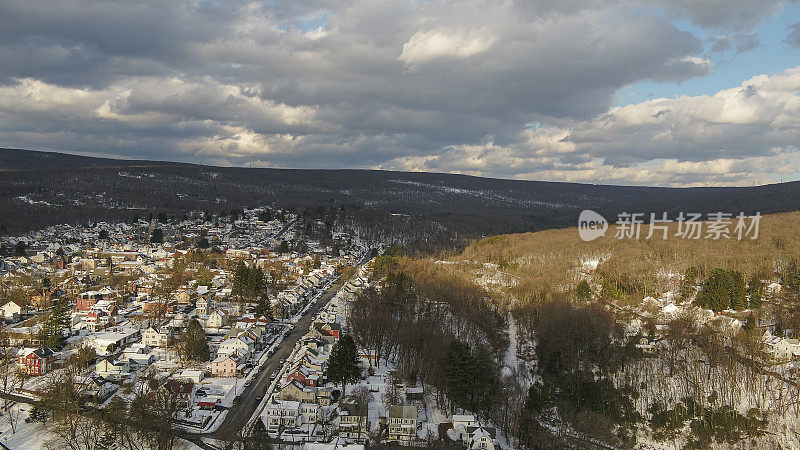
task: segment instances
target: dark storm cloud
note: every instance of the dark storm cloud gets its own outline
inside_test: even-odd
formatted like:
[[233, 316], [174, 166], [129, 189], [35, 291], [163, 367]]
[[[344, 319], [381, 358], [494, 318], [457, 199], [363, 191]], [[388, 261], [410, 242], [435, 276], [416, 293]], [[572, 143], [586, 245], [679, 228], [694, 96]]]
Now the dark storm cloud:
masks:
[[[690, 32], [679, 30], [670, 20], [678, 17], [719, 32], [719, 46], [745, 45], [751, 29], [783, 2], [708, 1], [635, 1], [571, 0], [567, 2], [343, 1], [248, 2], [230, 1], [108, 1], [68, 0], [59, 3], [28, 0], [0, 3], [0, 141], [7, 146], [59, 149], [142, 158], [197, 160], [227, 164], [317, 167], [350, 166], [448, 170], [514, 177], [542, 170], [570, 170], [602, 157], [617, 165], [652, 160], [666, 147], [645, 123], [606, 144], [581, 144], [599, 131], [594, 124], [605, 115], [618, 89], [641, 80], [678, 82], [707, 74], [714, 65], [702, 57], [706, 46]], [[548, 143], [530, 138], [529, 123], [545, 123], [553, 127]], [[721, 151], [740, 158], [744, 153], [744, 144], [734, 143]], [[561, 149], [561, 157], [549, 152], [570, 142], [583, 148], [578, 152]], [[556, 139], [557, 129], [573, 130]]]

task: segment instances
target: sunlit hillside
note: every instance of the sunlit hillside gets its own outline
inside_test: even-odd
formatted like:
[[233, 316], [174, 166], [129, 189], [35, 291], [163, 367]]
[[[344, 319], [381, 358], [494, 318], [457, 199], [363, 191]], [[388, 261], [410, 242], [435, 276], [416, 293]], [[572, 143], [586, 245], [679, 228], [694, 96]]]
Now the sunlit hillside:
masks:
[[764, 216], [761, 220], [757, 239], [750, 239], [752, 233], [739, 241], [733, 233], [736, 220], [730, 226], [731, 238], [705, 239], [708, 222], [703, 223], [703, 237], [699, 239], [683, 239], [675, 236], [678, 224], [672, 223], [666, 240], [662, 239], [662, 232], [658, 231], [650, 239], [646, 239], [650, 225], [642, 225], [640, 239], [617, 239], [617, 226], [611, 223], [604, 237], [588, 242], [581, 240], [576, 228], [550, 230], [539, 232], [488, 237], [469, 246], [462, 254], [443, 260], [425, 262], [436, 266], [441, 270], [484, 286], [502, 303], [514, 301], [524, 304], [534, 299], [571, 291], [587, 273], [597, 283], [604, 281], [615, 283], [630, 300], [640, 300], [643, 296], [657, 294], [676, 289], [685, 270], [691, 266], [696, 267], [701, 276], [717, 266], [737, 270], [748, 276], [755, 272], [763, 280], [775, 279], [779, 269], [800, 256], [800, 212]]

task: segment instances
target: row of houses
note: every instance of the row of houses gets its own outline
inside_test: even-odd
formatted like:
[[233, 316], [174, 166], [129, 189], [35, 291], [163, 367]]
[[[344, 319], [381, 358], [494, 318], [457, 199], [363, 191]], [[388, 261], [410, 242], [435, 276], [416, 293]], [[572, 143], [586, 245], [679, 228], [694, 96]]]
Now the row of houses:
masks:
[[333, 386], [325, 386], [324, 371], [333, 345], [341, 336], [341, 326], [334, 321], [322, 321], [318, 315], [309, 330], [297, 343], [291, 357], [286, 363], [282, 377], [277, 381], [278, 385], [275, 392], [261, 417], [267, 430], [274, 432], [306, 426], [315, 426], [321, 419], [320, 406], [331, 406]]

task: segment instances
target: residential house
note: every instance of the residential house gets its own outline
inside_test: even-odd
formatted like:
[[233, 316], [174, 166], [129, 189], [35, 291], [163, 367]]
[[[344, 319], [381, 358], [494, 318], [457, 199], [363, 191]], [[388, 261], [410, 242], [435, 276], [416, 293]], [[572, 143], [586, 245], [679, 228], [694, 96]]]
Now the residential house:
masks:
[[339, 434], [341, 438], [348, 439], [360, 440], [367, 436], [368, 424], [368, 404], [342, 403], [339, 407]]
[[411, 401], [420, 401], [424, 400], [424, 391], [422, 387], [408, 387], [405, 391], [406, 400]]
[[76, 301], [76, 308], [80, 311], [88, 311], [99, 301], [103, 299], [103, 294], [99, 291], [87, 291], [80, 294]]
[[220, 310], [216, 310], [209, 314], [206, 323], [206, 328], [219, 328], [224, 327], [227, 323], [228, 319], [227, 315], [224, 311]]
[[320, 412], [319, 405], [312, 403], [300, 402], [300, 410], [299, 414], [302, 422], [297, 425], [299, 426], [307, 424], [313, 425], [319, 422], [320, 416]]
[[316, 402], [316, 390], [305, 386], [296, 380], [290, 380], [283, 385], [279, 387], [277, 394], [277, 398], [281, 400], [308, 402]]
[[29, 375], [34, 376], [43, 375], [49, 372], [52, 368], [55, 361], [55, 354], [50, 348], [22, 348], [17, 353], [17, 365], [19, 369]]
[[172, 394], [176, 402], [176, 406], [180, 409], [186, 409], [191, 403], [191, 395], [195, 384], [192, 381], [175, 379], [168, 379], [164, 386], [168, 393]]
[[95, 366], [95, 372], [100, 376], [106, 378], [120, 378], [130, 374], [130, 364], [128, 360], [112, 360], [110, 357], [97, 362]]
[[305, 386], [312, 387], [317, 387], [321, 382], [322, 376], [322, 372], [314, 371], [302, 365], [297, 365], [286, 374], [286, 380], [294, 380], [299, 382]]
[[313, 339], [317, 339], [325, 342], [327, 346], [331, 346], [335, 343], [336, 339], [330, 334], [321, 330], [321, 324], [315, 324], [310, 330], [307, 334], [307, 336]]
[[319, 353], [305, 347], [298, 351], [296, 356], [292, 363], [293, 369], [299, 366], [303, 366], [310, 370], [318, 372], [324, 371], [326, 361], [322, 359], [318, 358]]
[[319, 325], [319, 328], [322, 333], [328, 336], [332, 336], [336, 340], [340, 339], [341, 329], [341, 325], [337, 323], [332, 323], [329, 322]]
[[191, 291], [185, 290], [181, 290], [176, 293], [174, 297], [176, 302], [180, 305], [187, 305], [191, 304], [192, 299], [192, 295]]
[[635, 347], [641, 350], [646, 354], [651, 354], [655, 353], [655, 346], [654, 342], [649, 341], [647, 337], [642, 337], [636, 345], [635, 343]]
[[142, 334], [142, 343], [151, 347], [168, 347], [172, 333], [171, 327], [163, 326], [156, 329], [155, 327], [151, 327], [145, 330]]
[[315, 390], [316, 397], [315, 398], [315, 402], [321, 406], [329, 406], [333, 403], [332, 398], [332, 394], [334, 387], [329, 386], [327, 387], [322, 387]]
[[470, 436], [470, 431], [481, 425], [475, 419], [474, 415], [461, 415], [455, 414], [452, 419], [453, 425], [453, 432], [456, 440], [461, 441], [466, 444], [469, 442]]
[[330, 349], [331, 345], [323, 339], [316, 337], [310, 336], [314, 332], [313, 328], [307, 335], [302, 338], [299, 342], [301, 349], [298, 353], [297, 357], [303, 357], [302, 352], [312, 352], [312, 356], [316, 357]]
[[21, 314], [25, 311], [26, 307], [25, 303], [19, 300], [11, 300], [0, 307], [0, 314], [4, 319], [17, 320]]
[[111, 317], [102, 311], [90, 311], [87, 315], [85, 321], [87, 328], [93, 333], [104, 329], [110, 325], [111, 321]]
[[390, 406], [388, 416], [389, 440], [395, 441], [408, 442], [417, 438], [417, 425], [418, 411], [416, 406], [400, 405]]
[[86, 381], [87, 388], [86, 395], [90, 396], [97, 403], [101, 403], [117, 390], [117, 385], [107, 381], [101, 376], [91, 376]]
[[478, 426], [476, 427], [470, 427], [467, 429], [468, 437], [465, 443], [468, 449], [491, 450], [495, 450], [496, 446], [495, 437], [496, 439], [496, 429], [488, 427]]
[[764, 351], [778, 360], [788, 360], [800, 358], [800, 341], [797, 339], [786, 339], [776, 336], [772, 336], [769, 332], [765, 332], [764, 337]]
[[227, 354], [223, 354], [211, 362], [211, 372], [214, 377], [233, 377], [237, 376], [239, 372], [240, 361], [237, 352]]
[[253, 341], [243, 335], [242, 337], [224, 339], [219, 345], [217, 352], [218, 355], [224, 355], [236, 353], [245, 357], [249, 356], [253, 350]]
[[277, 431], [282, 428], [285, 429], [291, 429], [298, 428], [304, 425], [313, 425], [317, 423], [319, 419], [319, 406], [312, 403], [306, 403], [295, 401], [284, 401], [272, 399], [262, 416], [262, 420], [269, 431]]
[[118, 309], [115, 301], [111, 300], [107, 300], [103, 299], [105, 300], [100, 300], [90, 307], [90, 311], [95, 312], [101, 312], [109, 316], [113, 316], [118, 313]]
[[143, 367], [148, 366], [153, 363], [156, 359], [155, 355], [151, 353], [125, 352], [121, 359], [125, 359], [131, 366], [136, 367]]
[[189, 369], [183, 369], [176, 376], [181, 379], [189, 380], [196, 384], [198, 384], [202, 381], [205, 376], [205, 372], [203, 370]]
[[31, 297], [31, 305], [37, 308], [46, 308], [53, 303], [54, 299], [57, 295], [53, 289], [43, 289], [42, 291], [36, 294]]
[[98, 355], [106, 355], [115, 351], [139, 339], [141, 334], [139, 330], [131, 327], [123, 327], [118, 327], [110, 328], [105, 331], [97, 333], [89, 341], [91, 345], [95, 350]]

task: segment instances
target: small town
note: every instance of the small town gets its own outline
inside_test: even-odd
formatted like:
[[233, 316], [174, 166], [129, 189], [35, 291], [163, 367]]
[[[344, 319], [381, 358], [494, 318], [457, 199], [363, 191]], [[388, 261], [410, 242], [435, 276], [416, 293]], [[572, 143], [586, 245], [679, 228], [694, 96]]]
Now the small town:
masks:
[[387, 449], [486, 450], [800, 450], [800, 0], [503, 0], [135, 0], [0, 0], [0, 450], [354, 450]]
[[[161, 420], [169, 436], [167, 448], [213, 448], [233, 435], [258, 434], [276, 445], [304, 445], [322, 449], [385, 442], [413, 445], [426, 441], [444, 420], [453, 424], [449, 436], [467, 448], [499, 448], [495, 429], [481, 424], [473, 415], [456, 414], [446, 417], [426, 402], [424, 388], [396, 381], [390, 366], [373, 367], [375, 356], [358, 351], [346, 329], [349, 305], [370, 282], [370, 261], [383, 246], [364, 242], [358, 236], [295, 213], [260, 208], [211, 217], [198, 212], [195, 218], [152, 217], [129, 223], [98, 223], [87, 226], [56, 226], [4, 241], [0, 270], [3, 417], [0, 440], [5, 448], [31, 448], [50, 439], [46, 424], [48, 411], [56, 420], [57, 410], [41, 406], [49, 402], [72, 402], [74, 407], [101, 411], [118, 403], [131, 406], [144, 401], [152, 419]], [[68, 390], [72, 397], [58, 398]]]

